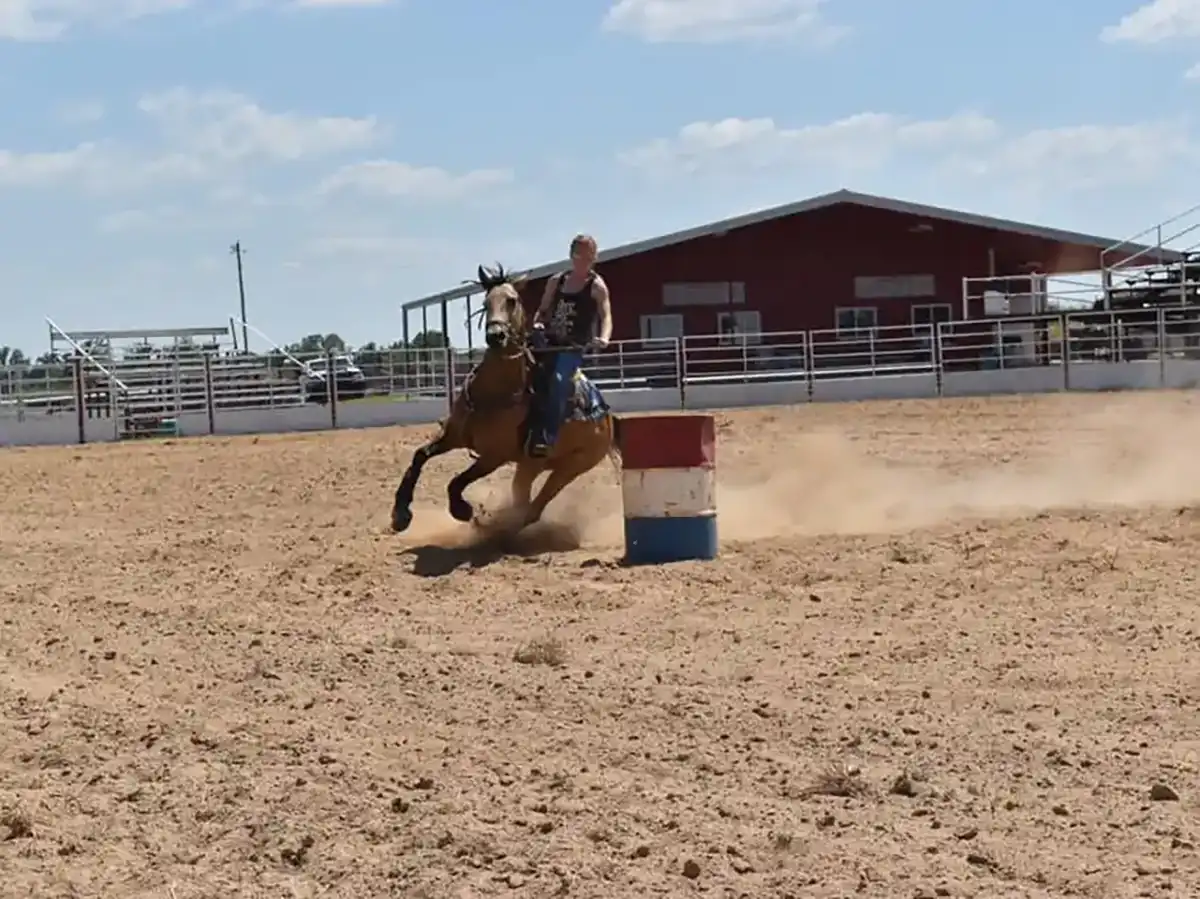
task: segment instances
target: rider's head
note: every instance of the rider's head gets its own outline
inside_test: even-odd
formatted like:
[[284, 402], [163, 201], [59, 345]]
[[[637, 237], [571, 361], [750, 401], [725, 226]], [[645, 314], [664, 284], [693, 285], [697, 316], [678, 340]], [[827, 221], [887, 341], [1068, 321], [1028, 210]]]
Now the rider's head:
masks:
[[570, 246], [570, 255], [573, 268], [577, 274], [583, 274], [589, 271], [595, 264], [598, 254], [598, 249], [596, 241], [592, 236], [585, 234], [578, 234], [572, 240]]

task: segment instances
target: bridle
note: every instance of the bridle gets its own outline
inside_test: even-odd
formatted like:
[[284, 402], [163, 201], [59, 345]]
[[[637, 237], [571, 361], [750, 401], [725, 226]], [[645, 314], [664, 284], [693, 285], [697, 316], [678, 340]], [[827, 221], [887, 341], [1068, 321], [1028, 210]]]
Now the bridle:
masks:
[[[524, 327], [515, 329], [507, 322], [503, 323], [505, 341], [499, 346], [486, 346], [484, 357], [468, 374], [462, 390], [463, 399], [469, 412], [480, 410], [481, 406], [485, 409], [507, 409], [520, 405], [531, 393], [531, 380], [527, 374], [536, 362]], [[510, 395], [488, 397], [482, 402], [474, 396], [471, 389], [475, 384], [479, 372], [490, 357], [508, 363], [521, 361], [522, 375], [521, 386]], [[471, 315], [486, 315], [486, 307]]]

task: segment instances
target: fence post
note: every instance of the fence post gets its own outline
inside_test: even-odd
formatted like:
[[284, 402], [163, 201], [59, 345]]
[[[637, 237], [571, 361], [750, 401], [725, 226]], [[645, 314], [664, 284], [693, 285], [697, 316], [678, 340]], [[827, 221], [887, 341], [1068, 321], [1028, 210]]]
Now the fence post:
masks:
[[931, 327], [931, 338], [932, 360], [934, 369], [936, 393], [941, 398], [944, 394], [944, 366], [943, 343], [943, 328], [948, 322], [932, 322]]
[[685, 346], [687, 338], [674, 338], [675, 347], [680, 409], [687, 409], [686, 383], [687, 371], [687, 366]]
[[86, 444], [86, 419], [87, 415], [86, 388], [84, 379], [83, 362], [82, 357], [77, 354], [72, 357], [72, 373], [76, 412], [78, 436], [78, 444]]
[[335, 366], [335, 352], [331, 349], [326, 349], [326, 391], [330, 414], [331, 429], [338, 429], [338, 390]]
[[453, 408], [456, 386], [456, 371], [455, 367], [454, 354], [449, 345], [447, 335], [447, 344], [444, 350], [445, 354], [444, 367], [444, 375], [446, 387], [446, 399], [448, 413]]
[[815, 352], [811, 330], [805, 330], [802, 337], [804, 350], [805, 368], [805, 376], [808, 402], [812, 403], [815, 393]]
[[209, 435], [214, 435], [216, 430], [215, 425], [215, 396], [212, 367], [212, 358], [211, 353], [206, 351], [203, 355], [203, 370], [206, 412], [207, 412], [208, 430]]
[[1158, 345], [1160, 388], [1167, 388], [1167, 358], [1166, 335], [1166, 320], [1164, 308], [1159, 306], [1156, 317], [1156, 340]]
[[1060, 340], [1060, 350], [1062, 358], [1063, 378], [1063, 389], [1069, 391], [1071, 387], [1071, 368], [1070, 359], [1071, 355], [1070, 332], [1070, 316], [1065, 313], [1059, 316]]

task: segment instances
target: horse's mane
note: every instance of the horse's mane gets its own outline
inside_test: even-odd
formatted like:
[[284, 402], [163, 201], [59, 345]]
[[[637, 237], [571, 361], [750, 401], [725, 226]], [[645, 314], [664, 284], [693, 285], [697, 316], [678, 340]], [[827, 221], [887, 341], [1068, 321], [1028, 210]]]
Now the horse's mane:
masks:
[[494, 267], [479, 266], [478, 273], [480, 286], [486, 289], [490, 289], [504, 284], [508, 284], [518, 287], [522, 285], [527, 277], [526, 273], [518, 273], [505, 269], [501, 263], [497, 262]]

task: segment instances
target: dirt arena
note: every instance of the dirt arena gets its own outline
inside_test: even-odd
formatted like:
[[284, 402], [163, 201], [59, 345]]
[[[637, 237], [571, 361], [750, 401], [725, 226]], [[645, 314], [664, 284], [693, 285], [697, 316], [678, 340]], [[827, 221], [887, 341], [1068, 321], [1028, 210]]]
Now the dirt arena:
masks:
[[386, 533], [392, 490], [426, 428], [157, 444], [3, 451], [0, 457], [0, 885], [2, 897], [597, 897], [843, 897], [1194, 896], [1199, 888], [1200, 672], [1200, 397], [1164, 393], [814, 406], [719, 415], [721, 562], [639, 570], [620, 567], [619, 490], [609, 467], [573, 488], [515, 555], [475, 548], [442, 511], [445, 481], [466, 457], [432, 463], [423, 482], [412, 535]]

